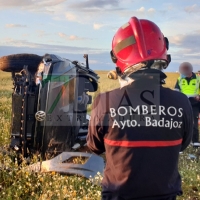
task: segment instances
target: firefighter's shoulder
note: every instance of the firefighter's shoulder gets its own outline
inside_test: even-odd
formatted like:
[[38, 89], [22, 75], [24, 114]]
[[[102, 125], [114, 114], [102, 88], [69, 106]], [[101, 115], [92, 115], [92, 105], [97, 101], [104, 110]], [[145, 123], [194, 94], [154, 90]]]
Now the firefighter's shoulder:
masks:
[[121, 89], [119, 88], [117, 88], [115, 89], [101, 93], [100, 93], [96, 96], [95, 100], [104, 99], [112, 96], [113, 95], [117, 94], [121, 92]]
[[115, 101], [116, 96], [117, 96], [121, 93], [120, 88], [117, 88], [110, 91], [108, 91], [101, 93], [100, 93], [95, 97], [94, 98], [93, 109], [94, 107], [97, 108], [101, 109], [103, 111], [105, 111], [107, 107], [108, 109], [109, 107], [109, 106], [114, 99]]
[[177, 90], [173, 90], [169, 88], [163, 88], [164, 90], [163, 89], [163, 93], [162, 95], [164, 96], [168, 99], [175, 99], [178, 104], [184, 104], [188, 103], [189, 105], [189, 101], [187, 96], [181, 92]]

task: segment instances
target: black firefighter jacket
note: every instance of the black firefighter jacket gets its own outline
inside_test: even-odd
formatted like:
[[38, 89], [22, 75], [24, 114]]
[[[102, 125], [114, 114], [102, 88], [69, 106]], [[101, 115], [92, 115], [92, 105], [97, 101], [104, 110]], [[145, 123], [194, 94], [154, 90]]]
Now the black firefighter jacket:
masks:
[[102, 199], [106, 199], [119, 200], [123, 199], [150, 200], [159, 200], [182, 194], [181, 185], [181, 178], [178, 171], [178, 164], [179, 152], [184, 150], [191, 141], [193, 120], [191, 106], [187, 97], [179, 92], [163, 87], [152, 80], [139, 80], [132, 83], [131, 85], [98, 95], [93, 104], [89, 128], [89, 132], [87, 138], [87, 145], [94, 153], [99, 154], [106, 153], [106, 165], [102, 185]]

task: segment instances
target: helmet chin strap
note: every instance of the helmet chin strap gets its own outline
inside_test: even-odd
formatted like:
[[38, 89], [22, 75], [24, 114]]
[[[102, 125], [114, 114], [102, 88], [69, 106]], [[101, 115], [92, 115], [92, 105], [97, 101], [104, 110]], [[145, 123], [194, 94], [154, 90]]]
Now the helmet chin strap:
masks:
[[146, 67], [147, 69], [151, 69], [151, 67], [154, 63], [153, 59], [152, 61], [151, 59], [149, 62], [148, 60]]

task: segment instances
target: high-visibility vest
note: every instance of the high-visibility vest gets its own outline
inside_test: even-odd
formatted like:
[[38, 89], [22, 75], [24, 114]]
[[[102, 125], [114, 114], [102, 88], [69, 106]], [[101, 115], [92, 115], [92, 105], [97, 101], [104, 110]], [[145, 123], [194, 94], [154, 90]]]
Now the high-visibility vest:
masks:
[[199, 95], [200, 91], [200, 77], [198, 76], [197, 75], [195, 79], [191, 79], [188, 85], [188, 81], [184, 78], [179, 77], [178, 79], [178, 83], [182, 93], [188, 96], [189, 97], [194, 97], [198, 95]]

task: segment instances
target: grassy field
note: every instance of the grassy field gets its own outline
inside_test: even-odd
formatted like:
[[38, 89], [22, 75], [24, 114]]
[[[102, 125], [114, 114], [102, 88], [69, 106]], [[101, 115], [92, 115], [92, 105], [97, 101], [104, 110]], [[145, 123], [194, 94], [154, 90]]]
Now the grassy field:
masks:
[[[77, 199], [97, 200], [101, 198], [101, 188], [93, 183], [98, 182], [103, 178], [99, 174], [95, 179], [87, 180], [86, 179], [74, 176], [64, 176], [54, 173], [27, 173], [25, 161], [20, 167], [7, 156], [0, 153], [0, 167], [4, 164], [4, 168], [0, 169], [0, 198], [2, 200], [26, 200], [31, 199], [38, 200], [69, 200], [79, 200]], [[200, 200], [200, 161], [188, 159], [188, 152], [193, 154], [198, 153], [193, 148], [189, 147], [186, 152], [181, 155], [179, 164], [180, 172], [182, 176], [182, 180], [184, 195], [177, 199], [182, 200]], [[1, 147], [9, 143], [10, 120], [11, 116], [11, 104], [12, 82], [10, 73], [6, 73], [0, 72], [0, 147]], [[110, 80], [106, 77], [107, 72], [98, 72], [100, 76], [100, 88], [98, 92], [104, 92], [119, 87], [118, 81]], [[169, 73], [166, 83], [166, 87], [173, 88], [175, 84], [178, 74]]]

